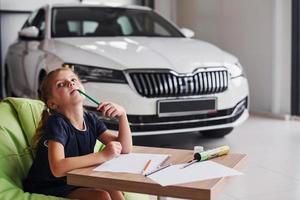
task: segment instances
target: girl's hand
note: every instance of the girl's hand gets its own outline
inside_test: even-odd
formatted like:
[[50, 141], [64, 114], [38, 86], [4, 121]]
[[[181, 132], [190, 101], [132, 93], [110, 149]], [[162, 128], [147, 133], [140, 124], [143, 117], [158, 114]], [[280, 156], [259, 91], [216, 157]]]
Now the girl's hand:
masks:
[[97, 110], [103, 113], [101, 114], [105, 117], [111, 118], [120, 117], [126, 115], [125, 109], [121, 106], [117, 104], [110, 102], [102, 102], [98, 105]]
[[108, 143], [105, 148], [101, 152], [106, 159], [109, 160], [113, 158], [118, 157], [121, 153], [122, 147], [120, 142], [114, 141], [112, 141]]

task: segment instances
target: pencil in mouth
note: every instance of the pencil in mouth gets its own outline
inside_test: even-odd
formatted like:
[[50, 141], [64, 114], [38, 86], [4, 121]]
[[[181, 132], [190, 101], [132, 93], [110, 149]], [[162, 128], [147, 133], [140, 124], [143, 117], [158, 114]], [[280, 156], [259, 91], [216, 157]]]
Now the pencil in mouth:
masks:
[[99, 102], [92, 97], [85, 93], [79, 89], [76, 89], [78, 92], [86, 97], [91, 101], [96, 104], [97, 104], [97, 106], [101, 103]]

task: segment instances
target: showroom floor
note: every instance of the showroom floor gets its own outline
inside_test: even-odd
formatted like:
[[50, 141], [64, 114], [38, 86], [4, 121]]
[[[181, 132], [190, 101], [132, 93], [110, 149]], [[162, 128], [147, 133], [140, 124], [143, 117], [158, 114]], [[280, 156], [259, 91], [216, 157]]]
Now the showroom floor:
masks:
[[[203, 138], [197, 133], [152, 136], [134, 137], [134, 144], [139, 145], [176, 148], [191, 149], [196, 145], [200, 145], [207, 149], [217, 147], [223, 145], [229, 145], [231, 148], [231, 152], [242, 153], [247, 154], [248, 158], [247, 164], [241, 170], [245, 175], [231, 178], [226, 184], [222, 192], [217, 196], [216, 200], [300, 200], [300, 121], [286, 121], [277, 119], [273, 119], [256, 116], [251, 116], [244, 124], [237, 128], [229, 135], [221, 139], [209, 139]], [[169, 200], [173, 198], [166, 198]]]

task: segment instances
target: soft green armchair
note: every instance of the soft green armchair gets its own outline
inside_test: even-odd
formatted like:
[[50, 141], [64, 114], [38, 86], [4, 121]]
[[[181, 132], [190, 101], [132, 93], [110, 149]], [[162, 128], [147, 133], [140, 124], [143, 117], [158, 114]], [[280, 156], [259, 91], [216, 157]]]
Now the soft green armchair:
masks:
[[[38, 200], [42, 199], [53, 200], [64, 199], [56, 197], [37, 194], [33, 194], [23, 191], [22, 186], [22, 180], [25, 178], [32, 163], [33, 155], [31, 148], [31, 139], [39, 122], [41, 113], [45, 105], [41, 101], [22, 98], [13, 98], [9, 97], [0, 102], [0, 199], [7, 200]], [[128, 200], [149, 200], [149, 196], [147, 195], [132, 193], [125, 193], [125, 198]], [[101, 144], [97, 143], [95, 149], [101, 149]]]

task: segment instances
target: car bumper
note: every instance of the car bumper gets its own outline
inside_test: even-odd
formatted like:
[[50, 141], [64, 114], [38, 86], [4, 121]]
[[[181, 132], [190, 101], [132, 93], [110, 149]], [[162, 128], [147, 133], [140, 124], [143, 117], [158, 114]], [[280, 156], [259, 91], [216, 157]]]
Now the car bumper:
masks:
[[[248, 96], [231, 109], [220, 110], [216, 113], [197, 115], [182, 116], [172, 117], [168, 117], [160, 118], [155, 115], [141, 116], [132, 115], [128, 115], [129, 123], [132, 131], [132, 135], [136, 136], [141, 135], [152, 135], [173, 133], [188, 132], [216, 129], [235, 127], [239, 125], [245, 121], [249, 117], [248, 106]], [[102, 119], [110, 130], [118, 130], [118, 125], [116, 121], [112, 120]], [[94, 112], [94, 107], [85, 107], [90, 111]]]
[[[192, 98], [196, 99], [207, 98], [216, 98], [217, 100], [216, 111], [211, 113], [197, 114], [177, 116], [171, 116], [159, 117], [157, 109], [157, 100], [173, 99], [175, 98], [148, 98], [140, 96], [140, 95], [126, 84], [114, 84], [102, 83], [94, 84], [89, 83], [85, 84], [86, 91], [89, 91], [90, 94], [100, 101], [111, 101], [120, 104], [126, 109], [130, 126], [133, 135], [145, 135], [162, 134], [197, 131], [234, 127], [236, 127], [247, 119], [249, 114], [248, 109], [249, 100], [248, 99], [248, 85], [247, 80], [244, 76], [230, 80], [228, 88], [225, 92], [207, 95], [188, 97], [181, 97], [176, 99]], [[103, 119], [109, 129], [117, 130], [118, 126], [115, 121]], [[85, 104], [87, 109], [94, 112], [95, 110], [94, 105], [90, 102], [86, 101]]]

